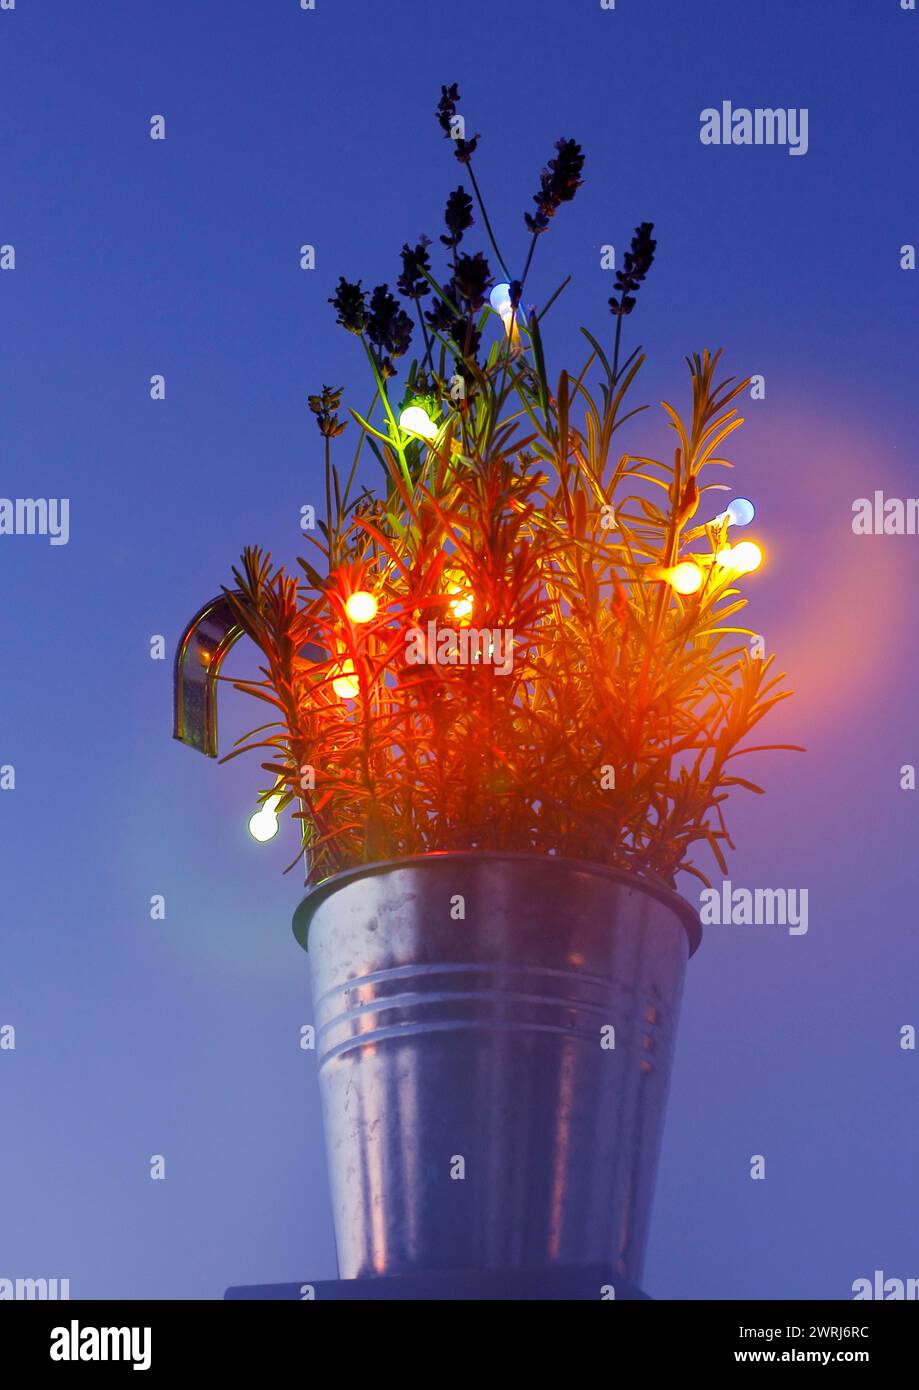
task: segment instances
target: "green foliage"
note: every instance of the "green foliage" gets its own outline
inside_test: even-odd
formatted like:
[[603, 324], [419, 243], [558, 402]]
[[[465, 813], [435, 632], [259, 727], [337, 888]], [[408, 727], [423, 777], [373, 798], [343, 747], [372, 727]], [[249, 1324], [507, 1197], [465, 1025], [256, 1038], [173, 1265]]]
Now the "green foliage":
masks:
[[[592, 859], [671, 885], [681, 869], [708, 881], [694, 857], [701, 841], [726, 872], [724, 802], [735, 787], [762, 790], [736, 771], [750, 732], [784, 694], [770, 660], [754, 660], [734, 619], [744, 604], [735, 572], [713, 561], [726, 542], [724, 522], [692, 524], [715, 470], [731, 466], [721, 449], [742, 422], [734, 405], [747, 382], [715, 381], [719, 354], [688, 358], [692, 403], [685, 417], [663, 403], [676, 440], [672, 462], [615, 450], [617, 432], [638, 410], [625, 408], [645, 357], [638, 351], [618, 366], [621, 328], [654, 257], [650, 223], [640, 225], [620, 281], [611, 354], [584, 329], [590, 352], [577, 375], [549, 376], [539, 311], [518, 309], [536, 235], [520, 281], [512, 282], [509, 322], [483, 304], [483, 258], [458, 255], [456, 227], [472, 215], [454, 194], [444, 243], [451, 257], [446, 283], [433, 278], [424, 240], [404, 252], [400, 290], [417, 312], [425, 343], [395, 403], [392, 358], [406, 350], [405, 316], [385, 285], [376, 289], [369, 310], [359, 286], [341, 280], [334, 302], [341, 323], [363, 341], [376, 390], [370, 411], [351, 412], [360, 436], [346, 480], [332, 459], [341, 393], [328, 389], [310, 400], [325, 446], [327, 515], [297, 578], [250, 549], [235, 574], [237, 616], [265, 659], [259, 678], [235, 684], [272, 706], [274, 718], [233, 751], [263, 750], [263, 766], [301, 820], [311, 883], [353, 864], [435, 850], [481, 849], [535, 852]], [[412, 663], [408, 654], [431, 620], [441, 629], [513, 632], [513, 669], [506, 675], [484, 657], [466, 664]], [[574, 196], [583, 162], [575, 142], [565, 141], [541, 183], [543, 217]], [[398, 425], [400, 405], [423, 397], [440, 429], [433, 444], [405, 434]], [[364, 442], [384, 469], [382, 494], [351, 496]], [[689, 553], [698, 561], [705, 580], [693, 595], [677, 594], [665, 575]], [[352, 623], [344, 605], [357, 589], [374, 593], [379, 609], [370, 622]], [[472, 170], [473, 140], [457, 151], [495, 245]], [[342, 674], [355, 680], [353, 698], [340, 694]], [[445, 105], [455, 112], [456, 88], [443, 88]], [[422, 317], [421, 297], [430, 288], [432, 308]]]

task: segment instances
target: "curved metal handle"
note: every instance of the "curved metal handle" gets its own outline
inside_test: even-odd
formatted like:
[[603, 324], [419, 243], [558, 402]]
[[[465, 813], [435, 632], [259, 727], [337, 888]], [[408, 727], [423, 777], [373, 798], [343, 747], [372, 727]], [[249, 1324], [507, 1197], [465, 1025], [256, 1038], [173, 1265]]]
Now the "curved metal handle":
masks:
[[217, 709], [217, 679], [223, 659], [245, 630], [239, 623], [227, 594], [223, 593], [204, 606], [185, 628], [177, 647], [174, 666], [174, 738], [214, 759], [218, 754]]

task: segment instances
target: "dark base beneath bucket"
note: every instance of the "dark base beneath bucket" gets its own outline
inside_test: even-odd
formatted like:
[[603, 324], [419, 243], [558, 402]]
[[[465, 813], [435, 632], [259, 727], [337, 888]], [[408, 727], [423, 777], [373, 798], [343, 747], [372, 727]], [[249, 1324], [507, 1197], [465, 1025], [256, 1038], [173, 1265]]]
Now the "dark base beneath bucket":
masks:
[[647, 1300], [649, 1296], [616, 1276], [611, 1268], [599, 1266], [537, 1271], [480, 1271], [436, 1272], [407, 1276], [379, 1277], [300, 1283], [237, 1286], [226, 1289], [224, 1300], [284, 1300], [309, 1301], [309, 1289], [314, 1300], [354, 1301], [361, 1300], [385, 1300], [425, 1301], [438, 1300], [495, 1301], [560, 1301]]

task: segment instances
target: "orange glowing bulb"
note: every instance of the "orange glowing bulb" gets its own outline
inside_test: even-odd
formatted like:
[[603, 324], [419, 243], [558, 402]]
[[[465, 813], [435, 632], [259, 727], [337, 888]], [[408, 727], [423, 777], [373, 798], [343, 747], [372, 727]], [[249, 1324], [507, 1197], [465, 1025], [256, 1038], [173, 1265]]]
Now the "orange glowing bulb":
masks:
[[733, 566], [743, 573], [752, 572], [759, 568], [763, 561], [763, 554], [759, 546], [752, 542], [745, 541], [733, 547]]
[[[452, 600], [450, 604], [450, 608], [455, 618], [460, 620], [470, 617], [473, 611], [473, 601], [471, 597], [467, 596], [462, 596]], [[450, 593], [455, 594], [462, 595], [462, 590], [457, 586], [451, 586]]]
[[378, 610], [378, 603], [376, 597], [371, 592], [358, 590], [351, 594], [346, 603], [345, 608], [346, 614], [352, 622], [360, 624], [372, 621]]
[[752, 542], [746, 541], [732, 547], [727, 547], [719, 551], [716, 556], [716, 561], [720, 567], [732, 569], [740, 573], [746, 573], [751, 572], [759, 568], [763, 560], [763, 555], [759, 546]]
[[338, 672], [332, 683], [334, 692], [343, 699], [355, 699], [359, 694], [360, 688], [359, 681], [355, 672], [353, 662], [349, 659], [345, 659], [338, 668]]
[[677, 593], [685, 595], [695, 593], [701, 586], [703, 582], [703, 575], [698, 565], [690, 561], [683, 561], [668, 571], [666, 577], [671, 586]]

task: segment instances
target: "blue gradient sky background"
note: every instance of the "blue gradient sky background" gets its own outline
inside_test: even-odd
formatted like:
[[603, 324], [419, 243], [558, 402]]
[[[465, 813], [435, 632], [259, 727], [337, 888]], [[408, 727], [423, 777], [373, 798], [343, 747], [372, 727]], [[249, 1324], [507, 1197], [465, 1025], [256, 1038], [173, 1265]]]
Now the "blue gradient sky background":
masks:
[[[750, 582], [750, 618], [799, 692], [771, 721], [772, 739], [807, 743], [808, 755], [767, 755], [755, 767], [769, 794], [735, 804], [734, 884], [809, 888], [810, 932], [794, 939], [778, 928], [712, 927], [689, 972], [645, 1285], [658, 1298], [847, 1297], [858, 1275], [919, 1276], [917, 1054], [899, 1050], [899, 1027], [919, 1023], [919, 798], [898, 788], [900, 765], [919, 761], [917, 537], [853, 537], [850, 504], [862, 494], [916, 495], [918, 277], [899, 268], [899, 246], [919, 241], [917, 16], [892, 1], [621, 0], [613, 14], [586, 0], [463, 4], [323, 0], [308, 14], [293, 0], [160, 0], [150, 5], [23, 0], [0, 18], [0, 243], [16, 244], [17, 270], [0, 275], [0, 494], [71, 497], [71, 544], [0, 538], [0, 763], [16, 764], [17, 790], [0, 794], [0, 1022], [17, 1025], [17, 1051], [0, 1053], [0, 1276], [70, 1277], [73, 1296], [219, 1297], [227, 1284], [333, 1277], [335, 1267], [313, 1055], [297, 1046], [310, 1012], [306, 961], [289, 932], [299, 882], [280, 873], [296, 849], [293, 829], [259, 849], [244, 830], [261, 774], [253, 762], [220, 769], [170, 741], [170, 664], [149, 661], [151, 634], [174, 638], [250, 541], [295, 556], [300, 505], [319, 501], [320, 449], [305, 399], [324, 382], [350, 386], [359, 409], [370, 395], [357, 344], [336, 326], [326, 300], [340, 272], [371, 285], [396, 276], [402, 241], [439, 232], [443, 200], [460, 173], [432, 117], [440, 82], [459, 81], [469, 126], [484, 133], [477, 167], [504, 245], [518, 261], [526, 250], [522, 216], [556, 137], [573, 134], [587, 148], [586, 184], [540, 245], [527, 295], [544, 300], [567, 271], [575, 279], [549, 322], [552, 370], [580, 358], [579, 322], [610, 335], [600, 244], [623, 248], [638, 220], [654, 220], [660, 251], [628, 331], [650, 351], [640, 399], [687, 404], [686, 352], [724, 345], [729, 372], [765, 374], [767, 393], [734, 443], [736, 491], [755, 497], [770, 567]], [[701, 146], [698, 113], [722, 102], [810, 108], [810, 152]], [[257, 719], [239, 696], [222, 702], [223, 744]], [[662, 423], [650, 418], [626, 443], [652, 452], [669, 446]], [[150, 114], [167, 116], [166, 142], [148, 140]], [[152, 373], [166, 373], [167, 401], [148, 399]], [[317, 246], [316, 271], [298, 269], [302, 242]], [[149, 1181], [152, 1153], [166, 1155], [167, 1181]], [[166, 922], [148, 919], [152, 893], [167, 897]], [[751, 1154], [766, 1155], [767, 1181], [749, 1180]]]

